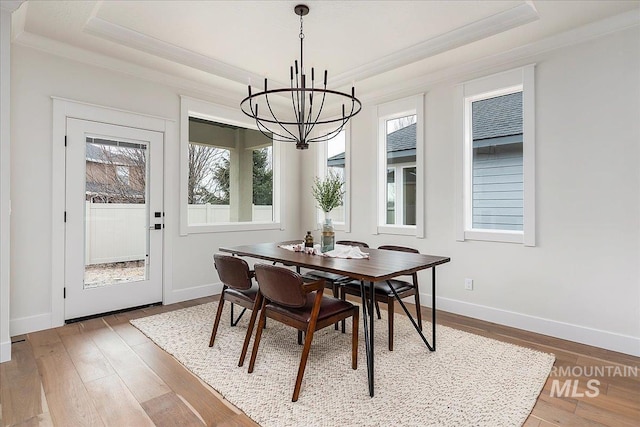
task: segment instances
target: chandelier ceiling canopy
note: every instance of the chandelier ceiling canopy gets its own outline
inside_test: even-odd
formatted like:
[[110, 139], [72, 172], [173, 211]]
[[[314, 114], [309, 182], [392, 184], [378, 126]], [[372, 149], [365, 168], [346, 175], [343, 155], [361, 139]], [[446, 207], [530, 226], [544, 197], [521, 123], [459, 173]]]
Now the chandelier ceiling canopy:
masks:
[[[311, 68], [310, 82], [304, 67], [304, 46], [303, 17], [309, 13], [309, 7], [301, 4], [294, 7], [294, 11], [300, 18], [300, 62], [296, 60], [290, 68], [290, 88], [268, 89], [268, 80], [264, 78], [264, 91], [253, 92], [250, 83], [248, 87], [248, 96], [241, 101], [240, 105], [243, 113], [254, 119], [259, 130], [267, 137], [277, 141], [286, 142], [296, 142], [296, 149], [307, 149], [310, 143], [332, 138], [342, 130], [350, 118], [359, 113], [362, 107], [361, 103], [355, 96], [355, 87], [352, 86], [350, 94], [338, 91], [327, 89], [327, 79], [328, 73], [325, 69], [321, 85], [319, 80], [316, 88], [315, 69]], [[283, 95], [290, 98], [292, 110], [284, 116], [277, 114], [271, 104], [272, 95]], [[342, 104], [341, 114], [330, 116], [326, 113], [325, 106], [333, 103]]]

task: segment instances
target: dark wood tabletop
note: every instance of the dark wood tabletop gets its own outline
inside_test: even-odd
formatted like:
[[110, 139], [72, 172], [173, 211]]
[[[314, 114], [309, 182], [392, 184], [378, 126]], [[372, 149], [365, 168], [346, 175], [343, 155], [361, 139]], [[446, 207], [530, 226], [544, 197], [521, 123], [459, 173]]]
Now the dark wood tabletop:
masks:
[[362, 252], [369, 253], [369, 259], [351, 259], [333, 258], [291, 251], [278, 247], [282, 245], [296, 243], [301, 241], [292, 241], [294, 242], [263, 243], [230, 247], [219, 247], [220, 251], [259, 259], [339, 274], [367, 282], [375, 282], [387, 280], [402, 275], [409, 274], [449, 262], [450, 258], [444, 257], [369, 248], [362, 248]]

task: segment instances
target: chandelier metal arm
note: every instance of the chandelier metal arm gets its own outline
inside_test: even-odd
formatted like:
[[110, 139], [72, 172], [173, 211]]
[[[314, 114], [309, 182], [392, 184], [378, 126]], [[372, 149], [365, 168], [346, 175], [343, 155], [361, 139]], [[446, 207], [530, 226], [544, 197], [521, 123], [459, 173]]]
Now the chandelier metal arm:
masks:
[[292, 100], [295, 118], [296, 118], [296, 125], [300, 120], [299, 108], [298, 107], [300, 103], [300, 93], [298, 88], [300, 87], [299, 74], [298, 65], [298, 61], [296, 60], [294, 61], [295, 67], [295, 87], [292, 85], [291, 89], [292, 93], [292, 98], [295, 94], [295, 101]]
[[[281, 122], [278, 122], [276, 117], [270, 104], [268, 95], [267, 90], [267, 80], [265, 77], [265, 81], [264, 88], [265, 88], [264, 95], [267, 106], [272, 117], [275, 121], [280, 127], [283, 130], [291, 136], [293, 142], [297, 140], [294, 134], [289, 131]], [[265, 125], [265, 129], [270, 130], [266, 127]], [[275, 133], [272, 130], [271, 133]], [[257, 118], [257, 113], [256, 116]], [[286, 136], [281, 136], [284, 137]]]
[[[258, 117], [254, 114], [252, 114], [245, 109], [243, 104], [250, 101], [265, 95], [264, 91], [255, 93], [250, 96], [248, 96], [241, 101], [241, 109], [246, 115], [255, 119], [275, 124], [280, 123], [286, 125], [298, 125], [300, 121], [274, 121], [264, 117]], [[361, 111], [362, 105], [358, 99], [347, 94], [333, 90], [327, 89], [316, 88], [312, 91], [329, 94], [338, 95], [348, 99], [353, 102], [354, 108], [352, 109], [353, 113], [346, 116], [349, 119], [357, 114]], [[338, 118], [318, 120], [315, 124], [328, 124], [342, 121], [342, 117]], [[290, 89], [286, 88], [280, 89], [270, 89], [266, 95], [270, 95], [276, 93], [281, 93], [290, 92]], [[307, 92], [312, 92], [311, 88], [299, 89], [300, 91]]]
[[[260, 120], [256, 120], [256, 125], [258, 129], [263, 135], [269, 139], [272, 139], [274, 134], [280, 138], [279, 141], [296, 142], [298, 139], [281, 124], [277, 120], [271, 108], [270, 103], [268, 99], [268, 95], [265, 93], [265, 99], [272, 116], [280, 126], [285, 132], [289, 133], [290, 137], [285, 136], [273, 131], [273, 130], [264, 125]], [[248, 87], [250, 96], [246, 99], [249, 99], [249, 106], [251, 114], [247, 113], [244, 109], [244, 103], [241, 107], [242, 111], [247, 115], [253, 118], [259, 117], [259, 105], [257, 102], [255, 105], [255, 109], [251, 98], [251, 86]], [[266, 87], [266, 78], [265, 80], [265, 89]], [[273, 135], [265, 133], [268, 132]]]
[[258, 122], [257, 126], [259, 131], [268, 139], [283, 142], [297, 142], [297, 138], [293, 137], [289, 137], [273, 131], [262, 124]]
[[349, 120], [344, 120], [337, 129], [334, 130], [326, 133], [323, 133], [317, 136], [311, 138], [306, 141], [310, 142], [316, 142], [331, 139], [337, 135], [341, 132], [348, 121]]
[[315, 87], [314, 74], [314, 70], [312, 66], [311, 92], [309, 94], [309, 111], [306, 119], [304, 123], [304, 139], [306, 140], [311, 131], [315, 125], [311, 120], [313, 113], [313, 96]]
[[310, 133], [318, 122], [324, 106], [326, 97], [326, 83], [327, 71], [325, 70], [324, 92], [322, 92], [322, 100], [316, 116], [314, 120], [313, 119], [313, 123], [310, 127], [309, 132]]

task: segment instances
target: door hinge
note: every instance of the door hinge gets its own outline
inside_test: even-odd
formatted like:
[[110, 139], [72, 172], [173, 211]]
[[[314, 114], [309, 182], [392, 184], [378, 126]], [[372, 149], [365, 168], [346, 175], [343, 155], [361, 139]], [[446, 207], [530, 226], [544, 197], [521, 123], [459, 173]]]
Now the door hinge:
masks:
[[67, 135], [65, 135], [64, 140], [64, 146], [67, 147]]
[[66, 224], [67, 220], [67, 213], [68, 212], [64, 211], [64, 221]]
[[63, 298], [66, 298], [66, 287], [64, 287], [63, 290]]

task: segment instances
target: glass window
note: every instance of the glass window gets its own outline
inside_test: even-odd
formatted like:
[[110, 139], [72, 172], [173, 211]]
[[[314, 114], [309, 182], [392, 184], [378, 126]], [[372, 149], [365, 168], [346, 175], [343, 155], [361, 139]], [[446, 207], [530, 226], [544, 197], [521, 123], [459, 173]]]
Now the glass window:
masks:
[[[327, 141], [326, 160], [326, 173], [333, 173], [340, 178], [345, 184], [344, 188], [346, 192], [346, 131], [343, 130], [334, 137]], [[348, 202], [348, 194], [345, 194], [343, 205], [335, 208], [327, 215], [332, 220], [334, 224], [344, 224], [346, 221], [346, 206]]]
[[118, 178], [121, 183], [127, 186], [129, 186], [130, 183], [129, 178], [129, 167], [127, 166], [123, 166], [120, 165], [116, 166], [116, 173]]
[[420, 238], [425, 238], [425, 211], [424, 206], [426, 198], [424, 186], [424, 123], [425, 111], [424, 106], [425, 94], [418, 94], [413, 96], [378, 105], [376, 109], [378, 122], [377, 167], [377, 233], [413, 236]]
[[472, 164], [472, 229], [523, 230], [523, 141], [522, 118], [522, 91], [509, 94], [472, 101], [472, 137], [473, 141]]
[[387, 189], [386, 195], [387, 215], [386, 224], [395, 224], [395, 169], [387, 169]]
[[459, 219], [458, 240], [481, 240], [520, 243], [530, 246], [535, 246], [535, 168], [534, 67], [528, 66], [473, 81], [460, 86], [460, 92], [463, 99], [463, 113], [459, 116], [462, 120], [461, 126], [464, 149], [458, 164], [462, 166], [464, 183], [462, 187], [463, 195]]
[[316, 223], [321, 224], [327, 218], [331, 219], [336, 230], [350, 232], [350, 185], [349, 181], [350, 171], [350, 128], [348, 123], [342, 130], [322, 143], [315, 145], [316, 155], [316, 174], [320, 179], [331, 174], [339, 178], [343, 183], [343, 204], [333, 209], [325, 216], [321, 209], [316, 209]]
[[386, 200], [387, 206], [386, 225], [416, 225], [416, 143], [417, 139], [416, 126], [417, 115], [413, 114], [397, 118], [386, 120], [386, 137], [385, 141], [387, 178], [386, 187]]
[[189, 116], [188, 178], [187, 189], [188, 207], [187, 211], [188, 225], [213, 224], [243, 222], [273, 222], [273, 157], [272, 142], [258, 131], [237, 126], [202, 119]]
[[416, 225], [416, 167], [405, 167], [403, 170], [403, 223], [407, 225]]

